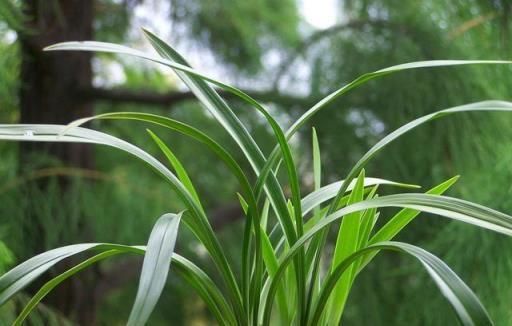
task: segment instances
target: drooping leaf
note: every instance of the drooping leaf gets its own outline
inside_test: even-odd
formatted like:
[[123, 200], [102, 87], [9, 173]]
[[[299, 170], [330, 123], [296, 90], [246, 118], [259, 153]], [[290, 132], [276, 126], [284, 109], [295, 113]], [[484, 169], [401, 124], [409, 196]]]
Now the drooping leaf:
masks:
[[187, 225], [204, 245], [211, 256], [229, 288], [232, 301], [239, 311], [239, 315], [241, 315], [242, 305], [240, 292], [233, 272], [215, 235], [207, 218], [192, 196], [178, 178], [161, 163], [156, 159], [141, 149], [127, 142], [107, 134], [86, 128], [76, 127], [70, 129], [65, 126], [57, 125], [15, 124], [9, 125], [0, 125], [0, 140], [33, 141], [62, 142], [87, 143], [100, 144], [116, 148], [126, 152], [142, 160], [169, 183], [186, 206], [190, 213], [191, 218], [186, 220]]
[[[386, 146], [406, 133], [427, 122], [441, 117], [456, 113], [478, 111], [495, 111], [512, 112], [512, 103], [503, 101], [483, 101], [442, 110], [418, 118], [402, 126], [386, 136], [378, 142], [363, 155], [353, 167], [345, 180], [351, 180], [376, 154]], [[331, 214], [337, 207], [337, 203], [342, 196], [348, 184], [344, 181], [330, 207]]]
[[56, 277], [45, 283], [40, 289], [30, 300], [16, 319], [13, 324], [14, 326], [22, 325], [25, 320], [33, 310], [47, 294], [51, 292], [54, 288], [67, 279], [93, 264], [109, 257], [123, 253], [123, 251], [115, 249], [103, 252], [85, 260], [72, 268], [62, 273]]
[[311, 320], [309, 325], [317, 325], [326, 303], [335, 288], [336, 284], [353, 263], [364, 255], [370, 252], [380, 250], [392, 250], [401, 252], [412, 256], [420, 261], [438, 287], [443, 296], [448, 300], [455, 312], [460, 322], [464, 325], [470, 326], [477, 325], [493, 325], [492, 321], [488, 313], [480, 301], [467, 285], [442, 261], [432, 254], [418, 247], [403, 242], [380, 242], [360, 250], [348, 257], [338, 265], [331, 275], [326, 279], [317, 303]]
[[[344, 181], [343, 179], [342, 181], [338, 181], [322, 187], [321, 188], [310, 193], [302, 199], [302, 210], [304, 215], [308, 213], [317, 206], [335, 197], [341, 186]], [[383, 179], [377, 178], [368, 177], [364, 179], [364, 187], [368, 187], [376, 185], [387, 185], [405, 188], [419, 188], [419, 186], [410, 184], [401, 183]], [[354, 179], [349, 185], [346, 190], [346, 192], [353, 190], [356, 182]]]
[[[4, 292], [10, 292], [16, 287], [14, 294], [20, 291], [32, 282], [37, 277], [64, 259], [88, 251], [100, 251], [100, 254], [85, 260], [81, 263], [57, 276], [46, 283], [41, 288], [27, 304], [17, 320], [21, 323], [49, 291], [70, 277], [94, 263], [115, 253], [127, 253], [144, 255], [146, 246], [129, 246], [105, 243], [87, 243], [66, 246], [54, 249], [35, 256], [17, 266], [0, 278], [3, 290], [0, 291], [0, 295], [4, 298]], [[185, 258], [173, 252], [172, 259], [175, 269], [200, 295], [219, 322], [231, 325], [235, 324], [234, 313], [216, 285], [201, 269]], [[1, 305], [6, 302], [2, 299]]]
[[145, 325], [151, 313], [156, 305], [165, 285], [174, 248], [178, 233], [179, 223], [181, 218], [181, 214], [166, 214], [159, 218], [155, 224], [149, 238], [147, 245], [137, 293], [127, 324], [128, 326]]
[[442, 216], [484, 228], [511, 236], [512, 234], [512, 216], [496, 211], [487, 207], [459, 199], [444, 196], [425, 194], [412, 194], [399, 194], [380, 197], [352, 204], [345, 207], [329, 215], [321, 220], [302, 236], [285, 254], [282, 258], [277, 272], [271, 283], [265, 302], [263, 317], [263, 322], [268, 323], [270, 319], [272, 304], [278, 285], [287, 267], [293, 258], [299, 251], [300, 247], [305, 246], [309, 239], [310, 239], [346, 215], [351, 213], [368, 209], [384, 207], [394, 207], [407, 208]]

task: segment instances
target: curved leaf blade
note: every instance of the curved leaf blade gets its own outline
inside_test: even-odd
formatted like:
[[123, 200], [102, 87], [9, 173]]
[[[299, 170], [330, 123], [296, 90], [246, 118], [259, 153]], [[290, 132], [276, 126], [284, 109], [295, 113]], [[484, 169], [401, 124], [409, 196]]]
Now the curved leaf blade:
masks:
[[350, 180], [355, 177], [374, 156], [382, 149], [395, 140], [419, 126], [430, 121], [447, 115], [464, 112], [483, 111], [493, 111], [512, 112], [512, 102], [500, 101], [481, 101], [483, 102], [478, 102], [454, 107], [438, 111], [432, 113], [418, 118], [400, 127], [383, 138], [372, 147], [358, 160], [349, 173], [329, 208], [329, 213], [332, 213], [336, 209], [343, 194], [348, 185], [347, 180]]
[[[344, 181], [345, 180], [341, 180], [327, 185], [320, 188], [312, 192], [305, 196], [302, 200], [302, 207], [303, 215], [305, 215], [319, 205], [335, 197], [340, 188]], [[384, 179], [378, 178], [369, 177], [365, 177], [364, 182], [364, 187], [368, 187], [378, 185], [387, 185], [405, 188], [409, 188], [414, 189], [420, 188], [420, 186], [392, 181]], [[345, 192], [353, 190], [357, 180], [352, 180]]]
[[43, 285], [40, 289], [30, 300], [26, 305], [22, 311], [18, 316], [12, 325], [21, 326], [25, 320], [29, 315], [36, 307], [45, 296], [49, 293], [57, 286], [65, 280], [82, 270], [99, 261], [110, 257], [119, 254], [123, 253], [122, 251], [115, 249], [111, 250], [105, 251], [90, 258], [73, 267], [57, 276], [52, 279]]
[[135, 301], [133, 305], [127, 325], [131, 326], [144, 325], [149, 318], [151, 313], [156, 305], [165, 285], [178, 232], [179, 225], [181, 217], [181, 214], [166, 214], [159, 218], [155, 224], [149, 238], [144, 259], [139, 285]]
[[100, 243], [84, 243], [80, 244], [66, 246], [50, 250], [31, 258], [15, 267], [0, 277], [0, 307], [15, 294], [23, 289], [34, 280], [59, 262], [69, 257], [89, 250], [96, 249], [100, 250], [105, 246], [110, 246], [110, 249], [125, 248], [126, 246], [104, 244]]
[[302, 126], [308, 121], [320, 110], [337, 98], [371, 80], [398, 72], [406, 70], [425, 68], [444, 67], [466, 65], [501, 64], [512, 64], [512, 61], [500, 60], [432, 60], [428, 61], [423, 61], [413, 62], [392, 66], [361, 75], [351, 82], [341, 87], [322, 99], [307, 111], [300, 117], [294, 123], [287, 131], [286, 134], [288, 139], [292, 137], [298, 130]]
[[90, 129], [79, 127], [70, 128], [60, 125], [26, 124], [0, 124], [0, 140], [62, 142], [89, 143], [106, 145], [126, 152], [142, 160], [169, 183], [190, 212], [192, 218], [188, 219], [187, 224], [198, 238], [205, 246], [211, 256], [229, 288], [233, 303], [241, 313], [241, 295], [233, 272], [218, 240], [205, 214], [197, 204], [194, 198], [180, 180], [158, 160], [143, 150], [125, 141], [107, 134]]
[[197, 205], [204, 211], [200, 200], [196, 190], [186, 170], [180, 161], [167, 145], [154, 133], [148, 129], [147, 131], [169, 162], [174, 169], [179, 179], [188, 190], [192, 196], [196, 201]]
[[444, 262], [434, 255], [423, 249], [410, 244], [388, 241], [390, 242], [380, 242], [367, 247], [360, 250], [343, 260], [326, 280], [314, 310], [313, 316], [310, 321], [310, 325], [317, 325], [323, 310], [339, 280], [352, 264], [369, 253], [382, 250], [392, 250], [404, 253], [412, 256], [420, 261], [435, 283], [444, 297], [448, 300], [455, 312], [460, 322], [464, 325], [470, 326], [477, 325], [492, 325], [493, 323], [488, 313], [483, 305], [473, 292]]
[[263, 318], [264, 323], [269, 323], [274, 297], [281, 279], [291, 260], [310, 239], [346, 215], [352, 213], [368, 209], [384, 207], [394, 207], [407, 208], [442, 216], [484, 228], [510, 236], [512, 236], [512, 216], [497, 211], [481, 205], [450, 197], [435, 195], [410, 193], [412, 194], [399, 194], [380, 197], [352, 204], [345, 207], [329, 215], [317, 223], [298, 240], [286, 253], [281, 260], [280, 265], [272, 281], [267, 295], [264, 309]]
[[[17, 266], [8, 272], [12, 276], [4, 279], [5, 273], [0, 279], [3, 285], [7, 289], [18, 288], [14, 294], [20, 291], [42, 273], [34, 276], [34, 271], [38, 268], [44, 267], [43, 273], [63, 259], [57, 259], [60, 255], [65, 254], [65, 258], [88, 251], [101, 251], [101, 253], [84, 261], [59, 275], [47, 282], [29, 302], [18, 319], [21, 323], [50, 290], [78, 272], [101, 259], [108, 258], [108, 256], [119, 253], [128, 253], [144, 255], [146, 248], [145, 246], [129, 246], [105, 243], [83, 243], [57, 248], [35, 256]], [[193, 263], [178, 254], [173, 253], [172, 260], [174, 267], [179, 274], [196, 289], [214, 315], [215, 315], [220, 324], [236, 325], [235, 317], [231, 307], [227, 302], [218, 288], [208, 275]], [[3, 295], [3, 291], [0, 291], [0, 295]]]

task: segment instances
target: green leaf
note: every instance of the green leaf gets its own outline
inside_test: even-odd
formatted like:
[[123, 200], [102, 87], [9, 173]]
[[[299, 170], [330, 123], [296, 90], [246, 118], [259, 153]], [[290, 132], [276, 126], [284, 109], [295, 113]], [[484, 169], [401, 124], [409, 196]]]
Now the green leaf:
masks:
[[[377, 231], [375, 235], [371, 238], [370, 243], [373, 243], [390, 240], [397, 234], [417, 216], [421, 212], [417, 210], [405, 209], [399, 212], [394, 216], [381, 228]], [[426, 194], [439, 195], [443, 194], [446, 191], [459, 179], [459, 176], [455, 176], [445, 181], [431, 189], [426, 192]]]
[[260, 221], [263, 231], [266, 232], [268, 223], [268, 219], [270, 204], [270, 203], [267, 198], [264, 202], [264, 203], [261, 214], [261, 221]]
[[483, 101], [442, 110], [420, 117], [406, 124], [392, 132], [382, 139], [366, 152], [354, 166], [351, 170], [337, 194], [330, 207], [330, 214], [337, 208], [337, 203], [342, 196], [347, 186], [346, 180], [352, 179], [371, 159], [375, 155], [386, 146], [398, 138], [417, 127], [429, 121], [452, 114], [456, 113], [478, 111], [501, 111], [508, 112], [512, 111], [512, 103], [503, 101]]
[[443, 296], [448, 300], [455, 312], [460, 322], [464, 325], [492, 325], [493, 323], [485, 308], [476, 296], [466, 284], [441, 260], [432, 254], [418, 247], [409, 244], [397, 242], [379, 242], [356, 252], [341, 262], [326, 280], [323, 287], [311, 319], [308, 325], [318, 325], [323, 310], [325, 305], [340, 279], [355, 261], [370, 252], [382, 250], [392, 250], [407, 254], [412, 256], [420, 261], [438, 287]]
[[[362, 248], [367, 244], [371, 231], [372, 231], [377, 219], [377, 209], [375, 208], [364, 211], [361, 217], [361, 225], [360, 229], [359, 238], [358, 248]], [[378, 197], [376, 193], [378, 186], [374, 186], [371, 190], [369, 194], [367, 195], [366, 200]]]
[[321, 160], [320, 149], [316, 130], [313, 126], [312, 131], [312, 147], [313, 165], [314, 185], [314, 189], [315, 191], [321, 188]]
[[[102, 253], [88, 259], [47, 282], [29, 302], [22, 313], [28, 315], [50, 290], [68, 278], [94, 263], [114, 252], [144, 255], [146, 247], [142, 246], [128, 246], [104, 243], [84, 243], [57, 248], [38, 255], [22, 263], [0, 277], [1, 288], [0, 293], [2, 300], [0, 306], [6, 302], [5, 298], [17, 293], [24, 288], [40, 275], [64, 259], [88, 251], [101, 251]], [[201, 269], [185, 258], [173, 252], [172, 261], [175, 269], [199, 294], [216, 317], [220, 324], [236, 325], [234, 314], [230, 305], [228, 305], [219, 289], [211, 279]]]
[[[262, 105], [240, 90], [216, 81], [216, 85], [236, 94], [263, 114], [273, 130], [282, 152], [292, 194], [291, 198], [295, 214], [286, 213], [283, 206], [283, 198], [282, 191], [275, 178], [271, 178], [268, 195], [279, 213], [278, 218], [284, 229], [289, 242], [293, 243], [303, 232], [303, 225], [300, 200], [300, 188], [298, 176], [292, 154], [283, 132], [275, 120]], [[255, 142], [230, 108], [211, 87], [204, 82], [203, 78], [186, 72], [175, 71], [178, 75], [198, 98], [210, 111], [231, 135], [238, 144], [253, 166], [254, 170], [258, 174], [260, 168], [265, 162], [265, 158]], [[162, 57], [188, 66], [187, 62], [170, 46], [149, 31], [144, 31], [151, 44]], [[297, 282], [304, 282], [303, 269], [300, 265], [304, 255], [298, 255], [297, 260]], [[254, 226], [256, 237], [259, 241], [259, 222], [255, 221]], [[299, 299], [304, 300], [304, 295], [300, 293], [302, 287], [298, 285]], [[292, 215], [295, 215], [295, 231], [293, 228]], [[259, 264], [259, 252], [255, 261]], [[255, 307], [254, 315], [257, 315], [257, 307]], [[302, 309], [299, 306], [299, 315]], [[260, 302], [258, 297], [255, 302]]]
[[67, 128], [64, 126], [56, 125], [15, 124], [5, 125], [0, 125], [0, 140], [33, 141], [66, 142], [101, 144], [116, 148], [126, 152], [138, 158], [147, 164], [169, 183], [186, 206], [190, 214], [190, 218], [185, 219], [186, 224], [204, 245], [208, 251], [222, 275], [229, 288], [232, 302], [239, 310], [239, 315], [242, 316], [242, 306], [241, 295], [235, 277], [220, 245], [209, 223], [208, 219], [186, 188], [177, 177], [155, 158], [136, 146], [115, 137], [93, 130], [81, 127]]
[[413, 209], [438, 215], [470, 224], [508, 235], [512, 236], [512, 216], [510, 216], [486, 207], [459, 199], [436, 195], [410, 193], [412, 194], [401, 194], [384, 196], [356, 203], [345, 207], [329, 215], [321, 220], [302, 236], [286, 253], [282, 258], [277, 272], [271, 283], [265, 302], [263, 321], [265, 323], [269, 323], [272, 308], [272, 304], [278, 284], [291, 260], [310, 239], [334, 223], [348, 214], [373, 208], [386, 207], [396, 207]]
[[[157, 302], [166, 280], [177, 234], [181, 214], [165, 214], [156, 222], [149, 239], [142, 270], [138, 293], [127, 325], [144, 325]], [[23, 311], [18, 319], [19, 322], [23, 321], [42, 298], [53, 288], [67, 278], [101, 259], [129, 250], [134, 252], [134, 248], [105, 244], [83, 244], [59, 248], [41, 254], [19, 265], [0, 278], [0, 304], [3, 304], [11, 296], [22, 289], [37, 277], [54, 265], [62, 260], [78, 253], [92, 249], [100, 250], [107, 248], [114, 248], [89, 259], [60, 275], [44, 285]]]
[[135, 301], [133, 305], [127, 325], [132, 326], [145, 324], [149, 318], [151, 313], [156, 305], [166, 282], [172, 255], [178, 233], [179, 223], [181, 218], [181, 214], [166, 214], [159, 218], [155, 224], [149, 238], [141, 273], [139, 285]]
[[203, 212], [204, 212], [201, 202], [198, 195], [188, 174], [182, 164], [170, 149], [158, 136], [148, 129], [148, 132], [155, 142], [160, 149], [162, 151], [173, 167], [179, 179], [187, 189], [191, 195], [196, 201], [197, 205], [202, 208]]
[[232, 305], [228, 304], [225, 297], [218, 287], [206, 273], [190, 261], [179, 255], [173, 253], [172, 261], [174, 268], [198, 293], [217, 320], [220, 325], [237, 325], [237, 323]]
[[25, 320], [33, 310], [47, 294], [53, 290], [57, 286], [65, 280], [74, 275], [80, 271], [99, 261], [110, 257], [124, 252], [119, 250], [113, 249], [115, 250], [109, 250], [96, 255], [84, 261], [70, 269], [62, 273], [56, 277], [45, 283], [40, 289], [30, 300], [16, 319], [13, 324], [17, 326], [22, 325]]
[[[319, 205], [335, 197], [344, 181], [345, 180], [341, 180], [330, 184], [323, 187], [310, 193], [302, 199], [302, 209], [304, 216], [308, 213], [313, 209]], [[420, 188], [419, 186], [410, 184], [401, 183], [383, 179], [377, 178], [368, 177], [364, 179], [364, 186], [368, 187], [376, 185], [388, 185], [405, 188]], [[356, 182], [356, 180], [352, 180], [345, 191], [345, 193], [353, 190]]]
[[[362, 212], [356, 211], [345, 216], [342, 220], [338, 233], [331, 264], [330, 273], [332, 273], [336, 266], [358, 249]], [[330, 300], [328, 312], [328, 324], [338, 325], [352, 284], [353, 266], [351, 266], [348, 273], [344, 274], [333, 290], [333, 294]], [[350, 195], [348, 202], [349, 205], [363, 201], [363, 195], [365, 174], [363, 168], [357, 179], [356, 184]]]
[[[289, 148], [284, 138], [284, 134], [278, 124], [268, 112], [255, 100], [240, 90], [236, 88], [200, 74], [187, 71], [168, 65], [172, 68], [177, 69], [176, 73], [187, 85], [191, 90], [228, 132], [239, 145], [242, 150], [246, 155], [254, 170], [258, 174], [262, 165], [264, 164], [265, 158], [256, 143], [234, 113], [215, 91], [205, 81], [210, 82], [238, 96], [243, 100], [250, 104], [265, 116], [265, 117], [274, 131], [284, 156], [288, 158], [287, 164], [293, 164]], [[148, 31], [144, 30], [145, 35], [158, 53], [164, 58], [172, 62], [188, 66], [187, 62], [171, 47], [155, 35]], [[271, 182], [272, 191], [269, 191], [269, 195], [275, 202], [276, 196], [281, 190], [273, 179]], [[284, 213], [284, 196], [278, 200], [280, 203], [280, 214]], [[294, 187], [294, 183], [296, 178], [290, 180], [292, 187]], [[290, 167], [289, 173], [293, 174], [293, 166]], [[292, 225], [285, 221], [285, 227]]]
[[[285, 133], [287, 140], [290, 140], [300, 127], [307, 123], [317, 112], [324, 108], [335, 99], [360, 86], [371, 80], [384, 76], [398, 72], [411, 69], [428, 68], [448, 66], [470, 65], [483, 64], [511, 64], [512, 61], [494, 60], [433, 60], [429, 61], [424, 61], [414, 62], [392, 66], [373, 72], [364, 74], [325, 97], [308, 110], [298, 119], [291, 126]], [[272, 151], [262, 171], [270, 171], [279, 162], [280, 152], [276, 146]], [[265, 183], [266, 173], [261, 173], [257, 182], [258, 184]], [[360, 171], [356, 171], [352, 176], [345, 178], [351, 180]]]
[[8, 300], [15, 294], [22, 290], [34, 280], [54, 265], [63, 260], [75, 254], [89, 250], [93, 248], [101, 246], [101, 244], [93, 244], [81, 244], [63, 247], [47, 251], [34, 257], [15, 267], [0, 277], [0, 306], [4, 304]]
[[[369, 240], [368, 244], [373, 244], [379, 242], [391, 240], [421, 212], [413, 209], [402, 209], [377, 231], [375, 235]], [[459, 176], [455, 176], [445, 181], [426, 192], [426, 194], [441, 195], [453, 185], [459, 178]], [[364, 257], [358, 269], [358, 273], [376, 256], [377, 252], [372, 252]]]
[[[261, 234], [262, 240], [262, 249], [263, 257], [267, 271], [270, 277], [274, 277], [274, 276], [277, 271], [278, 267], [278, 261], [275, 255], [274, 249], [266, 233], [262, 230]], [[277, 302], [282, 323], [286, 320], [289, 314], [288, 307], [286, 300], [285, 289], [284, 284], [281, 284], [278, 289], [277, 294]]]
[[[78, 254], [88, 250], [103, 251], [103, 252], [86, 260], [49, 281], [43, 286], [29, 302], [23, 311], [21, 317], [20, 322], [32, 311], [46, 294], [62, 282], [90, 265], [104, 258], [114, 252], [123, 253], [132, 253], [144, 255], [147, 247], [141, 246], [127, 246], [105, 243], [92, 243], [88, 244], [78, 244], [54, 249], [38, 255], [18, 266], [25, 271], [27, 276], [31, 276], [31, 270], [40, 266], [45, 266], [47, 270], [63, 259], [53, 259], [63, 252], [67, 252], [69, 256]], [[235, 318], [232, 310], [213, 281], [198, 267], [194, 263], [175, 253], [171, 256], [174, 268], [198, 293], [212, 312], [220, 324], [236, 325]], [[21, 290], [31, 282], [34, 278], [21, 276], [18, 280], [23, 278], [24, 284], [17, 283]], [[84, 250], [84, 246], [89, 248]]]
[[429, 61], [421, 61], [402, 64], [397, 65], [378, 70], [377, 71], [364, 74], [325, 97], [303, 114], [300, 118], [295, 121], [291, 127], [287, 130], [286, 135], [288, 139], [296, 133], [300, 127], [304, 125], [308, 121], [320, 110], [337, 98], [371, 80], [398, 72], [406, 70], [425, 68], [442, 67], [465, 65], [490, 64], [511, 64], [512, 61], [496, 60], [431, 60]]

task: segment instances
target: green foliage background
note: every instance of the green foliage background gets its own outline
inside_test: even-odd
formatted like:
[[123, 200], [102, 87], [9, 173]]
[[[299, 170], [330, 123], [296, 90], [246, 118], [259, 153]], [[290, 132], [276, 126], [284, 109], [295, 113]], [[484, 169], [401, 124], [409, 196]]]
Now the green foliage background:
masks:
[[[169, 25], [175, 29], [172, 37], [206, 53], [211, 53], [221, 72], [244, 85], [275, 91], [276, 100], [273, 106], [283, 124], [307, 108], [302, 105], [279, 105], [279, 95], [294, 95], [311, 102], [366, 72], [404, 62], [438, 59], [510, 59], [511, 4], [507, 1], [445, 1], [351, 0], [339, 1], [337, 9], [343, 19], [338, 30], [321, 32], [304, 22], [295, 1], [208, 1], [170, 0]], [[156, 216], [172, 208], [180, 209], [170, 192], [149, 173], [139, 173], [140, 164], [117, 152], [96, 148], [96, 168], [102, 173], [95, 179], [74, 176], [72, 189], [63, 194], [56, 181], [51, 186], [51, 192], [40, 194], [28, 179], [17, 176], [17, 145], [0, 142], [0, 270], [34, 254], [24, 209], [28, 195], [42, 213], [38, 218], [47, 229], [32, 231], [46, 234], [45, 250], [64, 244], [92, 240], [113, 242], [144, 243]], [[340, 179], [360, 155], [381, 136], [415, 117], [450, 106], [492, 98], [510, 100], [512, 66], [478, 66], [410, 71], [372, 82], [339, 101], [315, 118], [327, 180]], [[367, 170], [369, 175], [423, 185], [427, 188], [455, 174], [463, 175], [451, 194], [507, 212], [512, 212], [512, 142], [512, 120], [499, 114], [486, 115], [468, 114], [433, 123], [386, 149]], [[508, 276], [512, 270], [511, 242], [503, 236], [423, 215], [401, 238], [423, 246], [445, 260], [478, 294], [499, 326], [512, 322], [512, 286]], [[377, 259], [360, 278], [348, 303], [344, 319], [345, 325], [447, 325], [455, 320], [435, 287], [412, 261], [388, 254]], [[208, 154], [189, 144], [184, 138], [155, 130], [173, 149], [187, 167], [210, 211], [235, 200], [236, 182], [226, 176], [224, 168]], [[17, 99], [19, 60], [17, 44], [2, 36], [21, 29], [23, 19], [16, 9], [18, 2], [0, 7], [0, 123], [18, 121]], [[185, 288], [171, 273], [169, 287], [152, 319], [153, 324], [208, 322], [210, 317], [189, 289]], [[102, 0], [96, 5], [95, 30], [97, 40], [134, 43], [132, 10], [136, 3]], [[231, 144], [227, 135], [218, 133], [212, 118], [192, 100], [175, 106], [158, 108], [131, 104], [97, 103], [96, 113], [115, 111], [143, 111], [168, 115], [203, 129], [223, 144]], [[122, 87], [130, 89], [150, 89], [162, 92], [179, 89], [177, 82], [161, 71], [120, 59], [125, 81]], [[119, 311], [127, 311], [125, 300], [134, 296], [135, 284], [131, 283], [104, 298], [107, 305], [101, 312], [101, 321], [106, 324], [118, 323]], [[93, 126], [157, 151], [147, 134], [133, 134], [133, 125], [102, 121]], [[239, 104], [243, 120], [257, 139], [270, 139], [270, 131], [256, 115]], [[205, 266], [210, 263], [201, 255], [190, 234], [182, 233], [177, 248]], [[242, 226], [237, 223], [220, 231], [226, 247], [235, 247]], [[294, 148], [302, 160], [301, 173], [310, 172], [310, 152], [303, 146]], [[279, 53], [283, 73], [280, 78], [267, 62], [269, 53]], [[61, 166], [49, 157], [34, 163], [34, 172], [41, 166]], [[98, 56], [101, 65], [108, 65], [120, 58]], [[311, 135], [305, 130], [301, 137], [306, 143]], [[136, 182], [126, 176], [137, 173]], [[238, 251], [234, 248], [231, 256], [235, 261]], [[115, 222], [123, 219], [122, 228]], [[274, 145], [269, 141], [267, 151]]]

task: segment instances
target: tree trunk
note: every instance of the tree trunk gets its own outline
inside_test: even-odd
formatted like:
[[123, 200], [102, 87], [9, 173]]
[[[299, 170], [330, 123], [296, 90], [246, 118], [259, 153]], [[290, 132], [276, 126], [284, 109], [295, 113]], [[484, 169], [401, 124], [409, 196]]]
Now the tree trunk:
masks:
[[[21, 69], [20, 108], [22, 123], [42, 123], [65, 124], [77, 118], [92, 115], [92, 104], [85, 99], [80, 98], [79, 89], [91, 87], [91, 54], [84, 52], [54, 52], [48, 53], [41, 51], [44, 47], [58, 42], [74, 40], [92, 40], [93, 0], [24, 0], [23, 6], [27, 20], [25, 24], [25, 29], [19, 33], [22, 59]], [[80, 274], [79, 279], [69, 280], [58, 287], [56, 292], [48, 297], [47, 303], [82, 325], [94, 324], [94, 303], [92, 299], [92, 289], [88, 288], [94, 280], [95, 270]], [[48, 143], [47, 144], [26, 142], [21, 144], [20, 153], [20, 171], [24, 173], [36, 167], [41, 167], [41, 161], [36, 158], [49, 155], [58, 160], [58, 164], [91, 169], [93, 165], [92, 147], [88, 145]], [[28, 209], [27, 216], [29, 223], [24, 234], [32, 236], [31, 242], [36, 246], [31, 248], [32, 254], [49, 249], [43, 247], [45, 235], [37, 212], [33, 209]], [[64, 179], [60, 179], [61, 191], [65, 191], [69, 183]], [[36, 184], [38, 188], [45, 192], [45, 181]], [[62, 272], [62, 268], [69, 268], [73, 263], [68, 263], [54, 272]], [[80, 228], [87, 232], [85, 226]]]
[[[26, 25], [29, 29], [22, 33], [20, 38], [22, 58], [21, 73], [20, 106], [22, 123], [50, 123], [65, 124], [79, 117], [87, 116], [92, 113], [92, 104], [80, 98], [80, 90], [91, 86], [91, 54], [84, 52], [54, 52], [48, 53], [41, 51], [44, 47], [58, 42], [74, 40], [92, 40], [92, 29], [93, 1], [87, 0], [26, 0], [24, 4], [28, 21]], [[93, 164], [90, 146], [54, 144], [41, 145], [36, 143], [25, 143], [22, 153], [24, 164], [30, 164], [29, 153], [42, 150], [55, 156], [65, 164], [90, 168]]]

